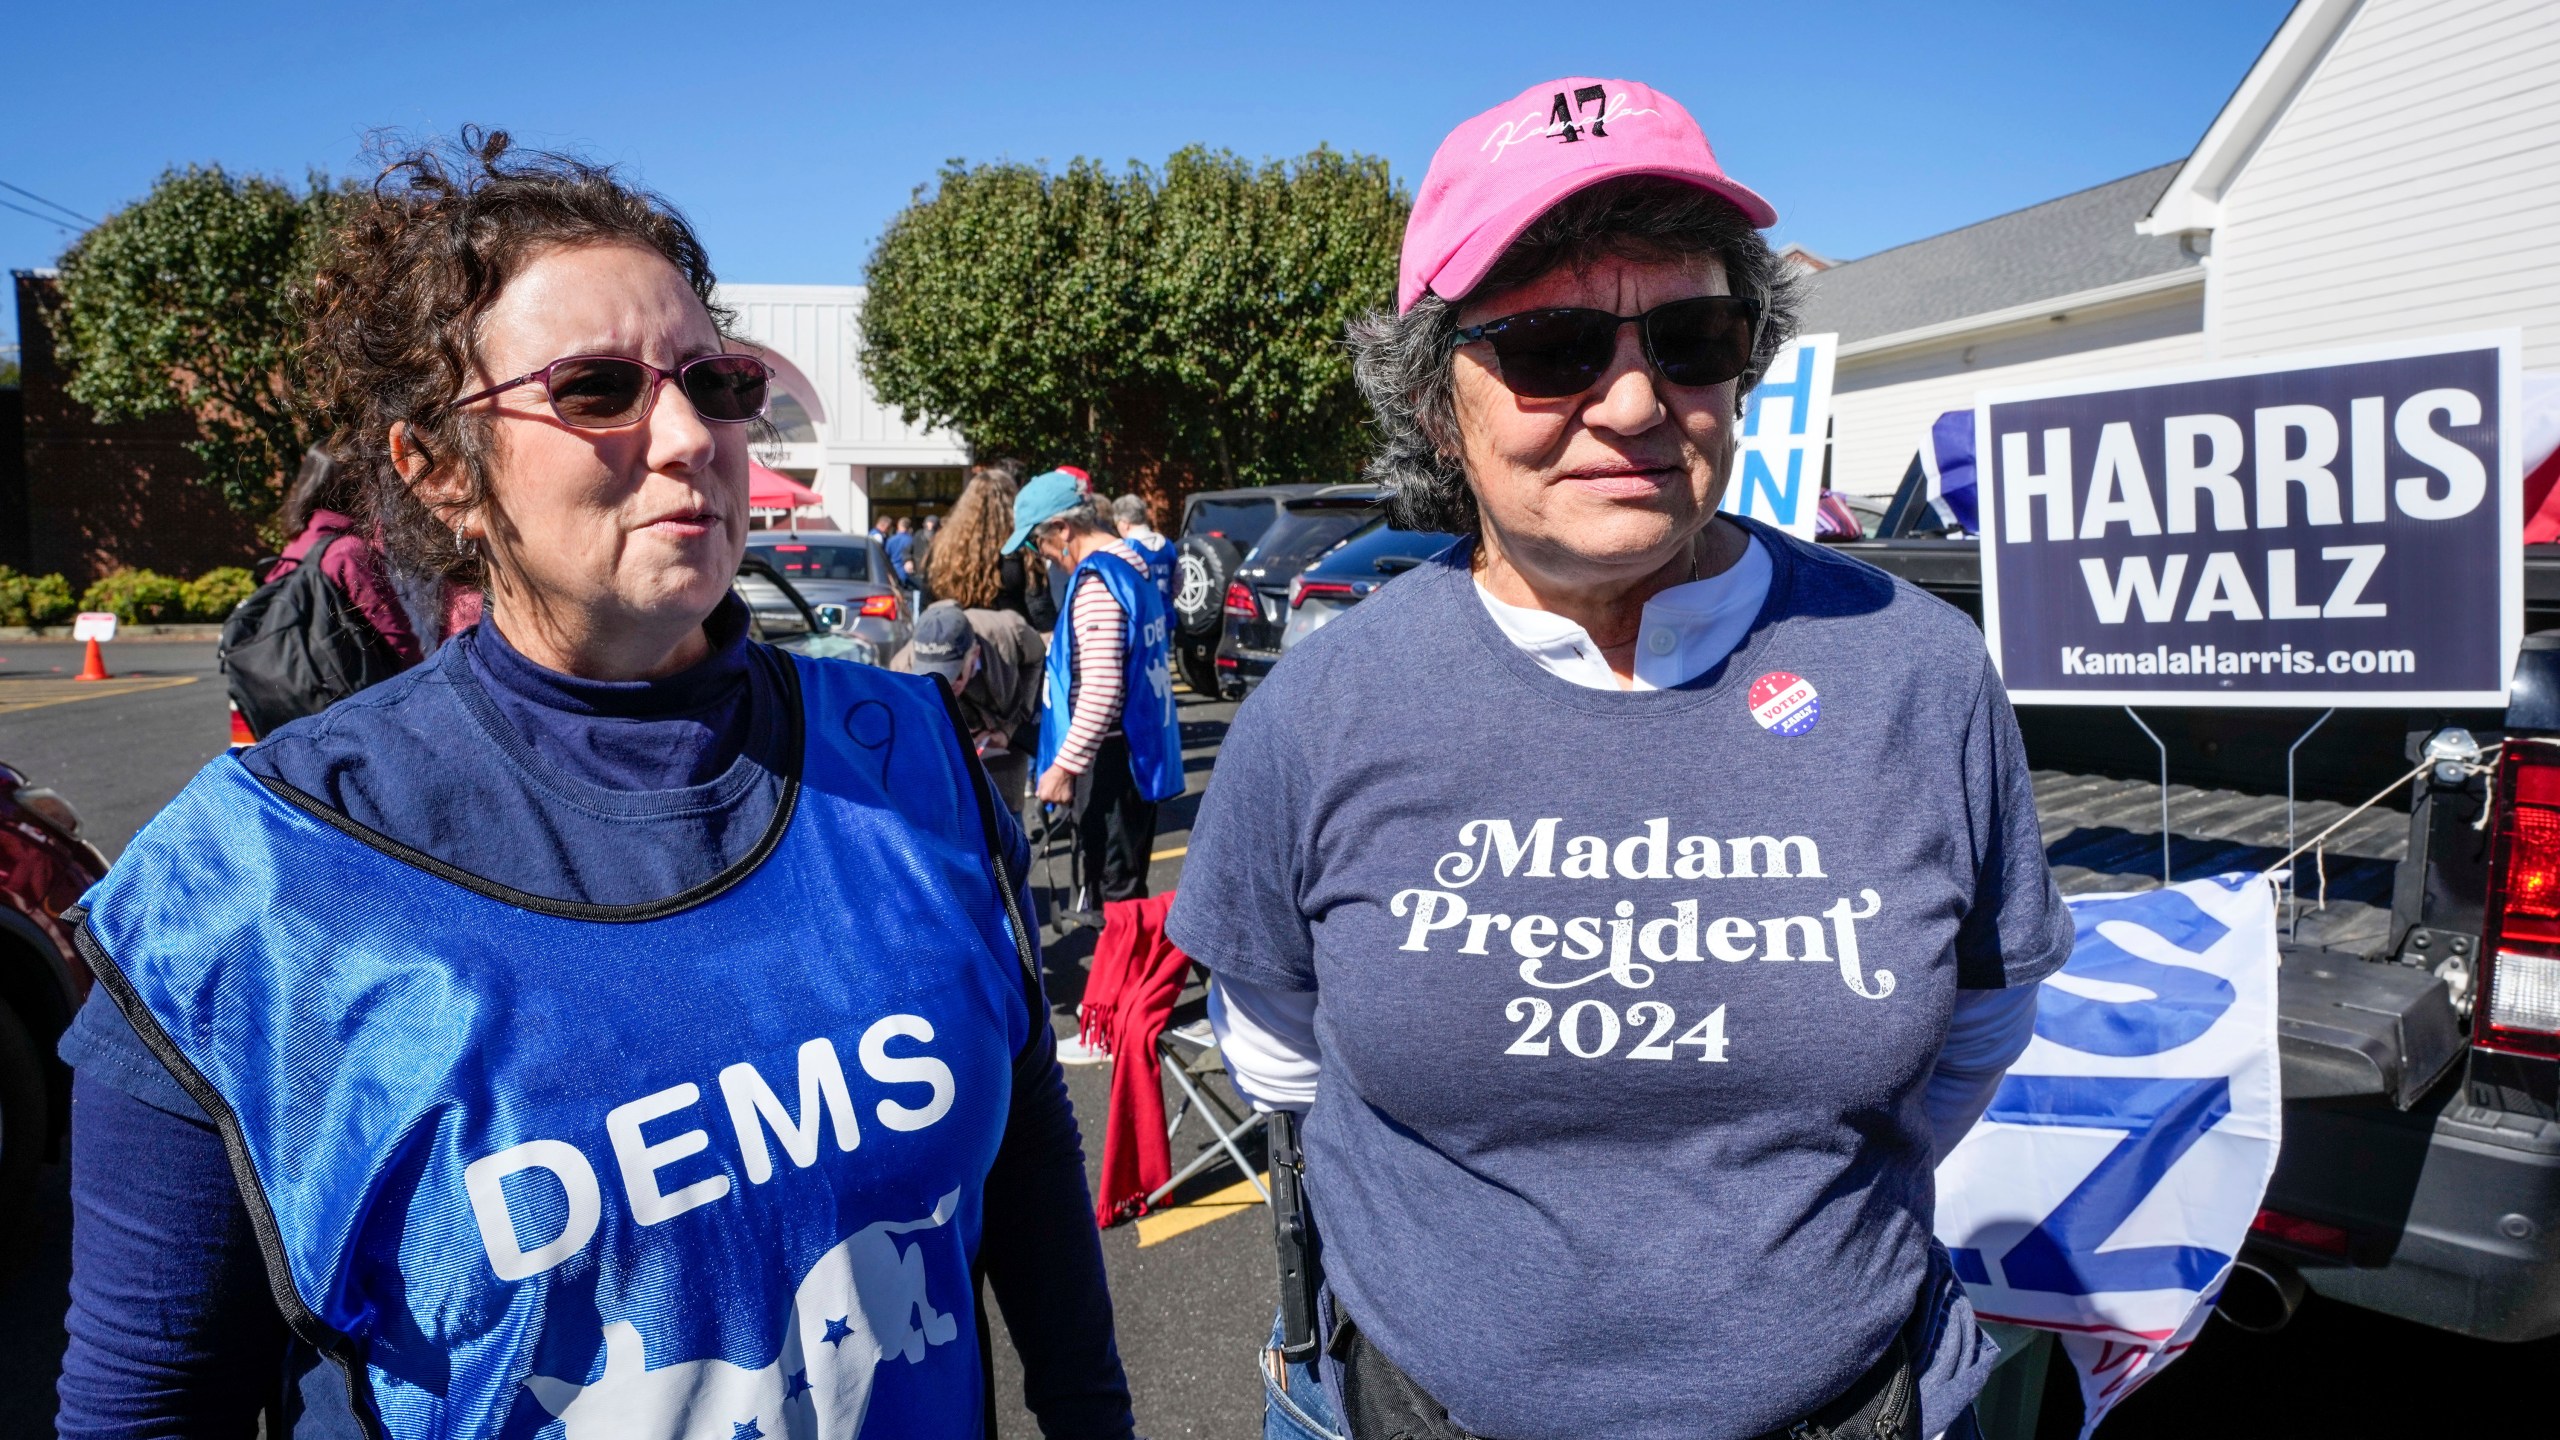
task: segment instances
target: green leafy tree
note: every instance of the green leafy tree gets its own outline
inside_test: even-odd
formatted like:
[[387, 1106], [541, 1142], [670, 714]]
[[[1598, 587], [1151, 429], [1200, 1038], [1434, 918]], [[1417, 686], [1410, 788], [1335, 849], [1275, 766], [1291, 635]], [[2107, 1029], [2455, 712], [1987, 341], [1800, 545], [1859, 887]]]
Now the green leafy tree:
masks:
[[335, 221], [355, 192], [314, 173], [301, 193], [261, 177], [236, 177], [215, 166], [166, 171], [147, 196], [84, 234], [61, 258], [61, 296], [52, 318], [72, 395], [106, 424], [177, 410], [193, 417], [201, 437], [190, 445], [222, 499], [244, 513], [266, 516], [281, 500], [281, 488], [314, 436], [292, 401], [298, 295], [313, 274]]
[[1293, 161], [1258, 164], [1195, 147], [1176, 153], [1160, 171], [1139, 165], [1117, 174], [1081, 158], [1056, 175], [1025, 164], [946, 165], [936, 190], [894, 218], [870, 260], [864, 362], [873, 390], [912, 420], [956, 428], [975, 451], [1086, 463], [1111, 485], [1169, 496], [1198, 485], [1351, 478], [1365, 449], [1364, 408], [1352, 384], [1343, 328], [1354, 315], [1390, 299], [1408, 199], [1380, 160], [1321, 149]]

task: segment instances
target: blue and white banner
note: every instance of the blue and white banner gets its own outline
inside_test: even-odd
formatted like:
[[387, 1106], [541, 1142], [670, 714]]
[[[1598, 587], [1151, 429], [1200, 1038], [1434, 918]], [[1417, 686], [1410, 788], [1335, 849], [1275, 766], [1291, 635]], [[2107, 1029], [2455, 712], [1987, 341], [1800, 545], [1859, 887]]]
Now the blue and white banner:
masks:
[[1837, 334], [1799, 336], [1775, 356], [1766, 375], [1750, 393], [1721, 510], [1749, 517], [1803, 539], [1814, 538], [1829, 437], [1833, 377], [1838, 348]]
[[2141, 893], [2072, 899], [2077, 939], [2070, 962], [2043, 983], [2033, 1041], [2001, 1085], [1984, 1117], [1938, 1169], [1937, 1228], [1981, 1318], [2054, 1330], [2081, 1379], [2088, 1436], [2107, 1412], [2185, 1348], [2205, 1321], [2262, 1201], [2280, 1142], [2279, 1063], [2276, 1036], [2277, 936], [2271, 886], [2259, 875], [2229, 875]]

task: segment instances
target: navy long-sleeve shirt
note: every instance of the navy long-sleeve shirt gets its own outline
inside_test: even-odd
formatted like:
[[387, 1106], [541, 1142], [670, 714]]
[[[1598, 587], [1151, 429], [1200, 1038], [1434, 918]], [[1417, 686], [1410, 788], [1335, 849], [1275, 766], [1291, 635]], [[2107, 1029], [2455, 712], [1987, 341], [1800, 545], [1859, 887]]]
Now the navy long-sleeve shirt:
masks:
[[[680, 892], [740, 861], [770, 828], [788, 771], [788, 657], [748, 642], [746, 609], [732, 598], [705, 624], [712, 654], [682, 674], [651, 682], [590, 682], [548, 671], [517, 653], [491, 624], [464, 633], [412, 672], [281, 731], [242, 756], [252, 774], [315, 798], [375, 831], [484, 879], [545, 898], [622, 906]], [[254, 1435], [262, 1408], [281, 1420], [267, 1433], [299, 1440], [359, 1435], [338, 1371], [286, 1330], [219, 1133], [100, 990], [66, 1033], [60, 1053], [74, 1068], [73, 1279], [58, 1428], [70, 1440]], [[1016, 1060], [1011, 1114], [986, 1190], [980, 1261], [1024, 1363], [1026, 1400], [1049, 1436], [1125, 1438], [1132, 1426], [1076, 1124], [1045, 1016]], [[1014, 834], [1015, 874], [1028, 874], [1027, 849]]]

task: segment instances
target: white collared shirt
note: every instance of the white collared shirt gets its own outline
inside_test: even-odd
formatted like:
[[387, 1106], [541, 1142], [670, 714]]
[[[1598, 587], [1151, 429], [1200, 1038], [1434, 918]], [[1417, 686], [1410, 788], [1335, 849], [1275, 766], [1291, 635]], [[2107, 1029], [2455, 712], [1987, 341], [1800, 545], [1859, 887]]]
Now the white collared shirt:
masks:
[[[1765, 604], [1775, 568], [1764, 544], [1751, 538], [1741, 559], [1719, 574], [1667, 588], [1645, 603], [1638, 634], [1632, 690], [1647, 691], [1675, 687], [1716, 667], [1740, 644]], [[1478, 579], [1475, 590], [1494, 622], [1514, 644], [1554, 675], [1586, 688], [1616, 690], [1621, 684], [1583, 626], [1563, 616], [1498, 600]]]

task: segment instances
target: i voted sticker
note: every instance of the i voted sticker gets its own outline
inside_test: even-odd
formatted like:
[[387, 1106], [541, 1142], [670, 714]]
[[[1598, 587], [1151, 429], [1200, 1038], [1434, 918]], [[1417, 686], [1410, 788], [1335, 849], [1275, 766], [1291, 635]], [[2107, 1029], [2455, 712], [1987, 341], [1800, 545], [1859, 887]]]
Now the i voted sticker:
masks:
[[1772, 670], [1752, 682], [1746, 700], [1754, 720], [1764, 728], [1779, 735], [1791, 737], [1803, 735], [1814, 727], [1820, 712], [1818, 693], [1810, 682], [1790, 672]]

